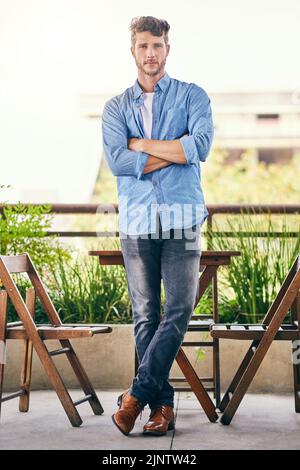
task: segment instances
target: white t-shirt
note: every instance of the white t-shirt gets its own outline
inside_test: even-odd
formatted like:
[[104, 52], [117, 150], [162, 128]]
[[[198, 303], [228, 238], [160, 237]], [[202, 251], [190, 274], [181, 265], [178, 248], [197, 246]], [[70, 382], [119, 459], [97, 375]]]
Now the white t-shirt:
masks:
[[152, 93], [144, 93], [144, 102], [142, 106], [141, 105], [141, 110], [143, 121], [144, 130], [145, 138], [147, 139], [151, 139], [152, 127], [152, 106], [154, 94], [154, 92], [150, 92]]

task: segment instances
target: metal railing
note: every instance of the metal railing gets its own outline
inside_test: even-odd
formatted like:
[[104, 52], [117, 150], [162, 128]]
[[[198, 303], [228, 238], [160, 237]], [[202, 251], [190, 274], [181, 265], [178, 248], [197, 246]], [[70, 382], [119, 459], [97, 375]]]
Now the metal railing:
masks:
[[[208, 227], [203, 231], [203, 235], [207, 237], [207, 243], [208, 249], [214, 233], [213, 228], [213, 220], [215, 216], [219, 214], [228, 215], [232, 215], [245, 214], [249, 215], [274, 214], [279, 214], [300, 215], [300, 204], [277, 204], [237, 204], [233, 205], [223, 204], [207, 205], [209, 214], [206, 221]], [[118, 214], [118, 203], [108, 203], [106, 204], [50, 204], [51, 208], [50, 213], [79, 215], [80, 214]], [[119, 233], [115, 231], [112, 232], [108, 231], [103, 232], [99, 231], [71, 231], [52, 230], [45, 232], [49, 235], [56, 235], [60, 237], [118, 237]], [[244, 236], [262, 237], [267, 236], [267, 232], [243, 232]], [[234, 237], [233, 232], [227, 231], [222, 232], [218, 231], [218, 235], [226, 237]], [[3, 214], [3, 207], [15, 207], [17, 204], [0, 204], [0, 214]], [[290, 232], [284, 236], [294, 237], [298, 236], [298, 232]], [[21, 204], [25, 207], [32, 206], [40, 206], [43, 204]], [[273, 235], [280, 237], [281, 232], [277, 232]]]

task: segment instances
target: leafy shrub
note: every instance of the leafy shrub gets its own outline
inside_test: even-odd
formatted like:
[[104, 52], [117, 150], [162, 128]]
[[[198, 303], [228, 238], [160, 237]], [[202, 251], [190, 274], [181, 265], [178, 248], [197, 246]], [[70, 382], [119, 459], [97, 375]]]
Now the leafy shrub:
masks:
[[[276, 222], [276, 229], [270, 215], [259, 218], [251, 212], [246, 212], [241, 216], [234, 218], [226, 218], [232, 237], [224, 237], [217, 223], [214, 230], [209, 232], [212, 239], [212, 249], [223, 250], [236, 250], [241, 252], [241, 257], [233, 257], [229, 268], [224, 271], [223, 280], [224, 286], [233, 293], [233, 297], [238, 307], [238, 320], [247, 323], [256, 323], [262, 319], [275, 297], [281, 285], [295, 258], [300, 251], [300, 223], [296, 232], [296, 237], [291, 237], [291, 231], [288, 226], [286, 216], [281, 218], [280, 223]], [[279, 225], [281, 236], [277, 235]]]

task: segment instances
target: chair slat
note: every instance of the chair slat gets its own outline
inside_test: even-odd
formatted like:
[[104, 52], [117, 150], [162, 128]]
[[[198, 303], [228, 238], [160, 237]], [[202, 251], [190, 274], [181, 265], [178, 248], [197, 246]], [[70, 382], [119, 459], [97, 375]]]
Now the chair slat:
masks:
[[2, 403], [10, 400], [16, 398], [26, 395], [26, 391], [24, 390], [20, 390], [20, 391], [12, 393], [2, 398], [1, 401]]
[[83, 403], [92, 399], [93, 398], [91, 394], [90, 394], [88, 395], [87, 395], [82, 398], [75, 401], [74, 402], [74, 406], [77, 406]]
[[66, 347], [67, 348], [63, 348], [55, 350], [49, 351], [49, 355], [51, 356], [55, 356], [59, 355], [64, 354], [71, 351], [70, 348]]
[[30, 264], [28, 259], [28, 255], [26, 253], [22, 254], [13, 256], [6, 256], [2, 255], [0, 256], [0, 260], [3, 262], [10, 273], [22, 273], [30, 271]]
[[[261, 340], [266, 332], [266, 330], [257, 328], [249, 329], [242, 328], [238, 329], [238, 328], [233, 329], [224, 327], [220, 328], [217, 326], [213, 326], [210, 332], [212, 337], [222, 339], [249, 340]], [[293, 341], [298, 339], [299, 333], [298, 329], [293, 328], [289, 329], [283, 329], [278, 331], [275, 336], [274, 340], [289, 340]]]
[[[102, 326], [102, 325], [90, 327], [65, 327], [45, 326], [41, 326], [37, 325], [37, 330], [41, 338], [45, 340], [54, 339], [72, 339], [77, 338], [90, 337], [96, 334], [110, 333], [113, 329], [109, 326]], [[28, 339], [27, 332], [23, 326], [17, 326], [19, 327], [7, 328], [6, 332], [6, 339]]]
[[23, 322], [17, 321], [15, 322], [11, 322], [7, 323], [7, 327], [13, 327], [22, 326], [23, 324]]

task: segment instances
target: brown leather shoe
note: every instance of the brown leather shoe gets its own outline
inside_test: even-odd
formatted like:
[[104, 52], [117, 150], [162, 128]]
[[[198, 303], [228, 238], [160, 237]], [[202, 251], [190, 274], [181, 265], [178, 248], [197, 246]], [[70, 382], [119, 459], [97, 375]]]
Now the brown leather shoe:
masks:
[[173, 430], [175, 426], [175, 420], [173, 408], [171, 406], [164, 405], [152, 410], [148, 422], [144, 426], [143, 431], [143, 435], [162, 436], [166, 434], [168, 430]]
[[113, 416], [112, 414], [112, 419], [117, 428], [125, 435], [128, 435], [133, 428], [137, 417], [142, 411], [144, 407], [141, 404], [138, 399], [128, 393], [130, 389], [118, 397], [118, 401], [119, 409]]

